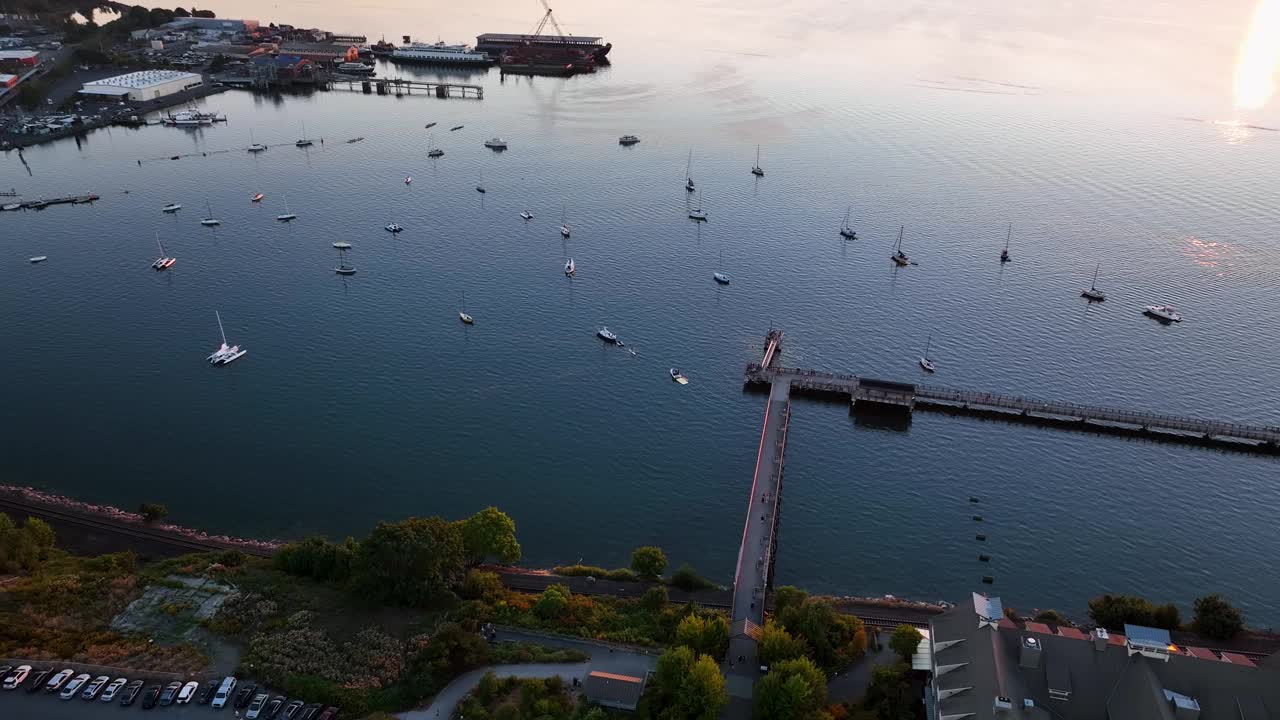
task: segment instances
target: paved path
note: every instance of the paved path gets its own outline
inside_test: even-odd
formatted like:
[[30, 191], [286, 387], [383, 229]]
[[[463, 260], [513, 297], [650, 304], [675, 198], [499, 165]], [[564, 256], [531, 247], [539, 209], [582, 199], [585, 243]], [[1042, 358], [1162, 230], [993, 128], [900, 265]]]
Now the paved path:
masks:
[[576, 678], [581, 682], [591, 670], [600, 670], [622, 674], [641, 675], [656, 668], [658, 650], [648, 651], [610, 646], [588, 640], [559, 636], [552, 636], [509, 630], [500, 630], [497, 637], [500, 642], [522, 642], [556, 648], [568, 648], [580, 650], [590, 655], [590, 659], [583, 663], [538, 663], [491, 666], [477, 669], [459, 676], [434, 697], [425, 708], [401, 713], [397, 716], [405, 720], [448, 720], [452, 716], [456, 707], [475, 686], [486, 672], [493, 671], [499, 678], [514, 677], [546, 678], [558, 675], [568, 681]]

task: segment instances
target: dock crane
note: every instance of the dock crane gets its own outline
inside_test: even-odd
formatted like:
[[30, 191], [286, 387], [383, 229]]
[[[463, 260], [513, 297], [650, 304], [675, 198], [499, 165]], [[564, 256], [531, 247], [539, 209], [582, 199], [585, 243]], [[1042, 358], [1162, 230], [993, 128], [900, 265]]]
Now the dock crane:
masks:
[[572, 37], [572, 35], [564, 31], [553, 16], [553, 11], [546, 0], [539, 0], [546, 11], [540, 22], [531, 35], [535, 38], [540, 36], [546, 25], [549, 21], [561, 37]]

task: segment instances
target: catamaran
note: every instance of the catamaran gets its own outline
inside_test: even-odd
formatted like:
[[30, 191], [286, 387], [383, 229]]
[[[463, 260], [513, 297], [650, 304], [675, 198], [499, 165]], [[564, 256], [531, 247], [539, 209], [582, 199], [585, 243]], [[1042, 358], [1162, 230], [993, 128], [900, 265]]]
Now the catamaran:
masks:
[[1012, 226], [1010, 222], [1006, 240], [1006, 244], [1000, 255], [1000, 263], [1010, 262], [1011, 258], [1008, 250], [1011, 237]]
[[152, 264], [153, 269], [157, 271], [164, 270], [170, 267], [176, 263], [176, 258], [170, 257], [166, 253], [157, 231], [156, 236], [157, 243], [160, 250], [160, 256]]
[[286, 212], [276, 216], [277, 221], [287, 222], [297, 218], [297, 215], [290, 211], [287, 201], [287, 197], [283, 198]]
[[213, 214], [211, 210], [211, 206], [208, 200], [206, 200], [206, 205], [208, 214], [205, 218], [201, 219], [200, 223], [205, 226], [217, 226], [221, 224], [220, 220], [213, 217]]
[[219, 327], [222, 340], [221, 346], [210, 355], [207, 359], [210, 364], [217, 365], [225, 365], [241, 357], [248, 351], [237, 346], [228, 346], [226, 339], [225, 332], [220, 317], [220, 312], [215, 311]]
[[701, 191], [699, 191], [698, 198], [698, 208], [689, 211], [688, 217], [697, 221], [705, 221], [708, 219], [707, 214], [702, 208], [702, 196]]
[[564, 268], [564, 272], [566, 276], [574, 276], [576, 273], [576, 266], [574, 260], [571, 258], [569, 258]]
[[687, 164], [686, 175], [686, 183], [685, 188], [687, 192], [694, 192], [695, 188], [695, 184], [691, 177], [692, 150], [690, 150]]
[[849, 219], [851, 212], [851, 204], [846, 212], [846, 215], [843, 221], [839, 232], [841, 236], [847, 239], [856, 240], [857, 236], [856, 231], [849, 225]]
[[759, 163], [760, 147], [761, 146], [757, 145], [757, 149], [756, 160], [755, 165], [752, 167], [751, 172], [754, 175], [758, 177], [764, 177], [764, 172]]
[[936, 366], [933, 361], [929, 358], [929, 351], [931, 344], [931, 333], [929, 336], [924, 354], [919, 361], [920, 366], [926, 371], [932, 373], [936, 371]]
[[353, 275], [356, 271], [354, 267], [346, 262], [346, 253], [352, 247], [349, 243], [343, 242], [336, 242], [331, 244], [339, 253], [339, 264], [335, 269], [335, 273], [342, 275]]
[[911, 262], [902, 250], [902, 242], [904, 231], [904, 226], [900, 226], [900, 230], [899, 235], [895, 244], [895, 253], [890, 257], [898, 266], [906, 266]]
[[1081, 291], [1081, 295], [1092, 302], [1100, 302], [1105, 300], [1105, 294], [1096, 288], [1096, 280], [1100, 267], [1099, 263], [1095, 268], [1095, 274], [1093, 280], [1089, 289]]

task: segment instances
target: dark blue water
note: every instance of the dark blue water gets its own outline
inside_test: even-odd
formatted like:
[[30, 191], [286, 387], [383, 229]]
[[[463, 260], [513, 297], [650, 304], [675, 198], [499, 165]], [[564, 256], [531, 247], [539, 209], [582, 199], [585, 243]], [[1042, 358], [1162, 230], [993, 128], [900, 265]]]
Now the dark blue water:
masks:
[[[601, 10], [593, 18], [618, 46], [613, 69], [573, 80], [457, 78], [486, 86], [483, 102], [336, 92], [271, 99], [234, 91], [202, 101], [232, 120], [209, 130], [113, 129], [27, 151], [31, 174], [10, 153], [0, 164], [0, 185], [30, 197], [97, 191], [100, 203], [0, 215], [0, 366], [5, 480], [129, 507], [146, 500], [167, 503], [176, 521], [212, 530], [271, 537], [361, 534], [379, 520], [426, 513], [457, 517], [494, 503], [516, 517], [528, 564], [624, 564], [632, 546], [655, 543], [721, 581], [730, 580], [762, 421], [763, 397], [742, 393], [741, 375], [771, 324], [786, 329], [784, 363], [914, 381], [928, 334], [940, 384], [1277, 425], [1280, 248], [1273, 228], [1277, 133], [1177, 119], [1232, 116], [1205, 73], [1194, 75], [1185, 104], [1169, 91], [1133, 98], [1121, 80], [1088, 91], [1050, 65], [1009, 66], [971, 69], [904, 53], [888, 71], [856, 57], [795, 73], [769, 58], [704, 49], [663, 54], [653, 27], [621, 28]], [[797, 401], [788, 451], [778, 580], [832, 592], [957, 599], [989, 571], [1009, 605], [1082, 611], [1086, 598], [1111, 591], [1181, 602], [1221, 590], [1261, 623], [1275, 620], [1274, 519], [1280, 508], [1275, 459], [925, 414], [902, 433], [855, 425], [844, 406]], [[203, 362], [219, 342], [214, 310], [248, 355], [225, 369]], [[692, 223], [682, 185], [689, 150], [710, 223]], [[968, 496], [981, 496], [992, 566], [979, 565]], [[1173, 303], [1187, 320], [1170, 328], [1142, 318], [1142, 305]], [[916, 266], [895, 270], [887, 258], [900, 224]], [[1098, 262], [1107, 302], [1089, 307], [1078, 296]], [[771, 21], [762, 7], [726, 23], [756, 37]], [[335, 241], [351, 242], [355, 277], [335, 277]], [[165, 274], [151, 271], [157, 231], [179, 263]], [[639, 354], [604, 346], [592, 335], [606, 323]], [[836, 231], [849, 204], [862, 240], [843, 243]], [[486, 16], [447, 36], [513, 28]], [[1013, 222], [1012, 264], [997, 263], [1007, 223]], [[480, 144], [499, 134], [511, 150], [494, 154]], [[277, 146], [256, 157], [242, 150], [253, 139]], [[200, 227], [206, 200], [224, 225]], [[758, 142], [766, 178], [748, 174]], [[304, 121], [316, 147], [293, 148]], [[565, 242], [557, 232], [563, 207], [574, 236]], [[682, 388], [666, 377], [673, 365], [692, 379]], [[721, 265], [734, 282], [721, 288], [710, 277]], [[474, 327], [457, 322], [463, 293]], [[297, 222], [276, 223], [286, 198]], [[641, 135], [638, 147], [618, 147], [622, 133]], [[381, 227], [392, 220], [408, 228], [394, 238]], [[447, 155], [426, 159], [430, 136]], [[579, 276], [561, 273], [571, 255]]]

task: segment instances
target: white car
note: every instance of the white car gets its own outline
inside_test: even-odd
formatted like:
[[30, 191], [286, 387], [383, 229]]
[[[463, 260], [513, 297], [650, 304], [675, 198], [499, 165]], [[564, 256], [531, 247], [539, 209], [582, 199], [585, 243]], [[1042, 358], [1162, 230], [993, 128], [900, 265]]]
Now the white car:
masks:
[[177, 696], [176, 701], [177, 704], [186, 704], [190, 703], [199, 687], [199, 683], [195, 681], [190, 681], [183, 686]]
[[46, 691], [51, 693], [56, 691], [74, 674], [74, 670], [68, 668], [61, 671], [49, 679], [46, 685]]
[[103, 702], [110, 702], [115, 699], [117, 694], [128, 682], [127, 678], [117, 678], [108, 685], [102, 692], [99, 699]]
[[211, 707], [216, 708], [221, 708], [225, 706], [230, 699], [236, 685], [236, 678], [232, 676], [226, 676], [222, 682], [214, 698], [211, 703]]
[[13, 690], [24, 683], [29, 675], [32, 669], [30, 665], [21, 665], [8, 677], [3, 681], [3, 688], [6, 690]]
[[90, 675], [83, 673], [74, 677], [63, 689], [60, 694], [61, 700], [68, 700], [74, 697], [84, 684], [90, 680]]
[[104, 675], [95, 678], [85, 686], [81, 696], [84, 700], [89, 701], [94, 700], [99, 692], [112, 678]]
[[246, 720], [256, 720], [260, 715], [264, 706], [268, 702], [269, 695], [265, 693], [260, 693], [255, 696], [249, 706], [245, 715]]

